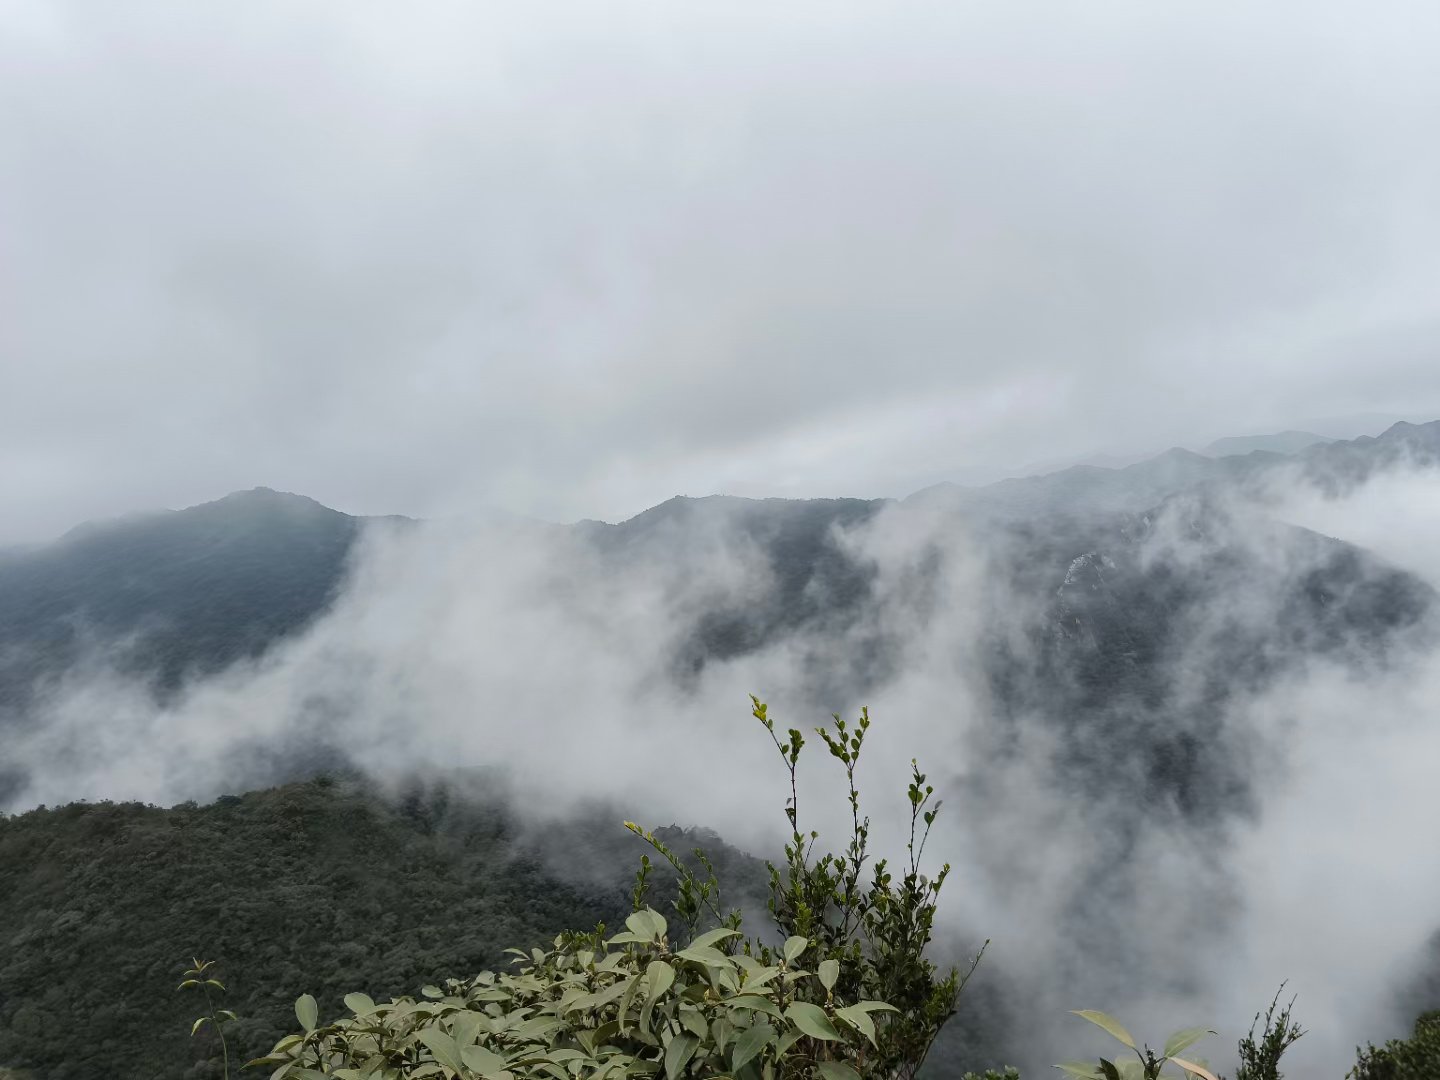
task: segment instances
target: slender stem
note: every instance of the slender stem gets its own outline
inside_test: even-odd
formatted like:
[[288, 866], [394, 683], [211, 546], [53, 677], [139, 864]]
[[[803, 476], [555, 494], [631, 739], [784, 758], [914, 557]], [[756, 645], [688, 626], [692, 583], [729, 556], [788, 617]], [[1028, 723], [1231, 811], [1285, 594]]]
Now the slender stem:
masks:
[[229, 1080], [228, 1055], [228, 1046], [224, 1035], [222, 1022], [216, 1011], [208, 985], [202, 981], [201, 987], [205, 995], [210, 1015], [210, 1020], [216, 1031], [221, 1043], [222, 1053], [223, 1073], [225, 1080]]

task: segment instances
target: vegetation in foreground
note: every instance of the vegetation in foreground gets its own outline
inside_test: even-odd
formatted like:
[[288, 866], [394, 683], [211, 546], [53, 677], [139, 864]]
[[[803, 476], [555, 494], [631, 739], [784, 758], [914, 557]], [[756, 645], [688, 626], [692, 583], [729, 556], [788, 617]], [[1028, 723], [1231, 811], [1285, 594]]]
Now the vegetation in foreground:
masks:
[[1391, 1040], [1382, 1047], [1376, 1047], [1372, 1044], [1358, 1051], [1359, 1059], [1350, 1076], [1357, 1080], [1428, 1080], [1440, 1076], [1440, 1010], [1424, 1012], [1416, 1021], [1411, 1038], [1404, 1040]]
[[[670, 835], [632, 827], [658, 859], [642, 858], [621, 933], [566, 931], [542, 949], [514, 950], [518, 969], [427, 985], [419, 998], [344, 993], [345, 1018], [322, 1025], [321, 1011], [337, 1012], [342, 986], [407, 987], [467, 956], [494, 965], [500, 941], [537, 940], [540, 927], [597, 925], [621, 904], [615, 890], [577, 891], [517, 854], [504, 812], [468, 804], [446, 813], [444, 793], [415, 793], [391, 807], [324, 780], [197, 807], [76, 806], [0, 819], [0, 919], [19, 928], [0, 974], [0, 1080], [74, 1080], [110, 1076], [224, 1077], [292, 1012], [301, 1027], [253, 1062], [277, 1078], [477, 1077], [492, 1080], [615, 1076], [720, 1077], [748, 1080], [911, 1078], [919, 1071], [980, 956], [962, 973], [937, 969], [926, 956], [947, 868], [928, 878], [919, 867], [939, 806], [917, 765], [908, 789], [913, 831], [901, 865], [871, 859], [854, 773], [870, 718], [817, 731], [847, 775], [853, 834], [843, 853], [817, 854], [818, 834], [804, 831], [795, 795], [802, 733], [778, 734], [762, 702], [753, 705], [790, 773], [785, 862], [768, 870], [771, 927], [747, 937], [737, 911], [722, 904], [717, 866], [701, 851], [677, 856]], [[177, 937], [223, 947], [245, 975], [233, 1011], [219, 1006], [225, 985], [211, 962], [194, 960], [181, 988], [205, 994], [205, 1012], [187, 1027], [215, 1053], [188, 1065], [182, 1024], [143, 1026], [160, 1013], [150, 986], [165, 969], [150, 945]], [[1079, 1080], [1154, 1080], [1163, 1075], [1220, 1076], [1189, 1050], [1208, 1030], [1177, 1031], [1158, 1052], [1136, 1041], [1112, 1016], [1085, 1010], [1076, 1014], [1108, 1030], [1131, 1056], [1059, 1066]], [[1433, 1080], [1440, 1072], [1440, 1012], [1422, 1015], [1412, 1038], [1360, 1050], [1353, 1080]], [[1278, 996], [1239, 1046], [1235, 1080], [1281, 1080], [1280, 1057], [1303, 1033]], [[109, 898], [137, 897], [154, 932], [137, 941], [111, 933], [127, 913], [95, 906], [97, 880]], [[302, 982], [323, 993], [295, 1001], [256, 988]], [[1009, 1067], [966, 1074], [965, 1080], [1020, 1080]], [[57, 905], [3, 910], [15, 894]], [[86, 1017], [86, 1040], [65, 1034], [74, 1015]], [[133, 1032], [162, 1029], [175, 1036], [146, 1044]], [[64, 970], [85, 971], [84, 981], [48, 977]], [[722, 873], [745, 863], [721, 858]]]
[[[254, 1065], [275, 1066], [274, 1079], [335, 1075], [358, 1080], [393, 1080], [425, 1076], [511, 1080], [655, 1076], [720, 1080], [910, 1080], [919, 1070], [985, 950], [978, 952], [966, 973], [940, 971], [925, 956], [948, 866], [929, 879], [920, 870], [924, 848], [940, 806], [915, 763], [908, 791], [911, 825], [905, 861], [894, 874], [883, 859], [869, 865], [869, 819], [862, 816], [854, 772], [871, 722], [866, 711], [852, 729], [840, 718], [816, 732], [846, 772], [853, 833], [845, 852], [815, 855], [818, 833], [801, 828], [796, 773], [805, 736], [793, 728], [781, 739], [765, 705], [755, 698], [753, 714], [764, 726], [788, 770], [791, 791], [784, 808], [791, 832], [783, 867], [769, 866], [772, 937], [744, 935], [739, 911], [722, 907], [715, 869], [700, 849], [689, 864], [651, 833], [627, 822], [677, 875], [676, 926], [646, 903], [652, 863], [642, 858], [625, 932], [560, 935], [550, 950], [517, 951], [520, 967], [513, 975], [490, 972], [425, 989], [423, 1002], [405, 996], [379, 1005], [362, 993], [346, 997], [351, 1016], [320, 1027], [313, 997], [303, 996], [295, 1006], [303, 1031], [286, 1037]], [[1213, 1030], [1192, 1027], [1172, 1033], [1158, 1052], [1136, 1040], [1113, 1016], [1081, 1009], [1075, 1014], [1104, 1029], [1134, 1056], [1057, 1066], [1076, 1080], [1159, 1080], [1167, 1069], [1195, 1080], [1221, 1080], [1205, 1061], [1184, 1054]], [[1281, 1080], [1281, 1056], [1304, 1034], [1277, 995], [1240, 1043], [1236, 1080]], [[1423, 1073], [1373, 1071], [1404, 1062], [1411, 1069], [1411, 1046], [1394, 1044], [1365, 1052], [1352, 1077], [1416, 1079]], [[1007, 1067], [964, 1080], [1019, 1080], [1019, 1072]]]
[[873, 1080], [914, 1077], [954, 1009], [965, 980], [956, 969], [943, 973], [925, 956], [948, 866], [931, 878], [920, 872], [924, 848], [940, 807], [916, 765], [909, 785], [910, 835], [904, 863], [896, 868], [869, 855], [869, 819], [863, 816], [854, 774], [871, 724], [866, 711], [852, 728], [839, 718], [817, 733], [846, 772], [853, 833], [843, 853], [817, 854], [818, 831], [804, 831], [798, 800], [797, 768], [806, 737], [793, 728], [780, 737], [765, 705], [755, 698], [752, 715], [765, 727], [787, 769], [791, 789], [784, 810], [791, 834], [783, 868], [770, 866], [770, 934], [745, 935], [739, 910], [724, 907], [714, 867], [701, 850], [685, 861], [652, 833], [630, 823], [678, 881], [673, 922], [647, 904], [653, 864], [643, 857], [623, 933], [562, 933], [551, 950], [521, 951], [518, 972], [489, 973], [426, 988], [423, 1001], [405, 997], [378, 1004], [363, 994], [346, 997], [350, 1017], [319, 1027], [314, 999], [304, 995], [295, 1006], [303, 1031], [286, 1037], [254, 1064], [274, 1067], [274, 1080], [330, 1075], [378, 1080], [433, 1076], [509, 1080], [629, 1077], [732, 1077], [736, 1080]]

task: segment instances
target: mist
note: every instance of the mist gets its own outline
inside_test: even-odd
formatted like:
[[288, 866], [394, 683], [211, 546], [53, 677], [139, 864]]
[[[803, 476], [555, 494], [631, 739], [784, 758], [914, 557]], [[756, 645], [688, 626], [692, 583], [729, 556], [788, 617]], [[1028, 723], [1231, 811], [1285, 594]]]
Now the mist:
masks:
[[[442, 0], [404, 11], [363, 3], [10, 0], [0, 13], [0, 561], [86, 520], [271, 484], [346, 512], [423, 518], [365, 523], [325, 613], [256, 656], [172, 684], [143, 667], [149, 626], [117, 640], [70, 609], [42, 626], [79, 658], [58, 673], [43, 666], [52, 639], [6, 639], [0, 674], [40, 672], [0, 743], [0, 812], [80, 800], [201, 801], [327, 770], [355, 770], [380, 792], [434, 780], [506, 800], [535, 836], [578, 815], [709, 827], [743, 851], [772, 856], [784, 841], [784, 770], [749, 710], [758, 693], [781, 724], [806, 730], [869, 706], [875, 723], [859, 777], [879, 853], [903, 847], [909, 762], [917, 758], [946, 803], [926, 859], [955, 866], [941, 904], [940, 954], [961, 962], [992, 940], [969, 994], [998, 1024], [992, 1053], [1040, 1076], [1050, 1063], [1108, 1050], [1068, 1009], [1103, 1008], [1154, 1043], [1179, 1026], [1220, 1028], [1200, 1049], [1220, 1065], [1283, 980], [1308, 1033], [1286, 1057], [1294, 1076], [1342, 1076], [1357, 1044], [1405, 1032], [1440, 929], [1440, 865], [1430, 856], [1440, 755], [1440, 470], [1406, 456], [1340, 483], [1297, 464], [1175, 495], [1194, 462], [1175, 454], [1149, 494], [1097, 472], [1015, 487], [988, 503], [957, 487], [1027, 474], [1026, 462], [1139, 461], [1154, 449], [1298, 427], [1343, 439], [1440, 410], [1439, 5], [1237, 2], [738, 3], [541, 0], [506, 7]], [[891, 499], [838, 512], [817, 572], [792, 594], [757, 506], [675, 494]], [[801, 768], [800, 821], [841, 844], [848, 819], [838, 775], [813, 744]]]
[[1276, 430], [1328, 414], [1437, 412], [1440, 155], [1430, 134], [1440, 97], [1435, 5], [1406, 0], [1366, 13], [1332, 2], [1062, 5], [1043, 2], [749, 5], [543, 0], [503, 8], [441, 0], [418, 12], [344, 2], [194, 5], [138, 0], [121, 11], [63, 0], [12, 0], [0, 14], [0, 229], [6, 240], [0, 544], [46, 539], [88, 516], [183, 504], [264, 482], [354, 513], [465, 514], [482, 505], [557, 520], [624, 518], [675, 494], [891, 496], [944, 478], [983, 482], [1032, 462]]
[[[1440, 587], [1432, 542], [1440, 474], [1400, 466], [1333, 498], [1289, 471], [1280, 499], [1231, 495], [1219, 516], [1181, 496], [1147, 517], [1134, 562], [1150, 571], [1199, 573], [1206, 589], [1162, 659], [1163, 702], [1145, 708], [1118, 693], [1082, 717], [1058, 690], [1003, 701], [986, 669], [1000, 650], [1024, 671], [1043, 669], [1049, 597], [1013, 574], [1015, 533], [930, 501], [895, 503], [833, 537], [837, 548], [870, 575], [864, 601], [736, 655], [695, 663], [686, 645], [705, 612], [760, 606], [775, 585], [769, 564], [728, 503], [682, 504], [623, 559], [605, 558], [591, 533], [536, 524], [370, 524], [354, 553], [343, 594], [306, 633], [166, 698], [98, 656], [51, 686], [26, 732], [8, 748], [30, 777], [14, 809], [81, 798], [177, 802], [270, 783], [288, 761], [327, 751], [384, 785], [482, 771], [537, 828], [596, 804], [645, 823], [707, 826], [744, 850], [770, 855], [783, 841], [784, 770], [749, 712], [748, 693], [761, 694], [780, 723], [806, 729], [869, 704], [875, 723], [859, 778], [880, 853], [903, 846], [903, 789], [914, 756], [947, 802], [926, 857], [956, 867], [942, 902], [941, 948], [957, 959], [992, 940], [975, 982], [1006, 1014], [1008, 1059], [1028, 1070], [1105, 1049], [1065, 1010], [1103, 1007], [1155, 1042], [1176, 1027], [1207, 1023], [1223, 1032], [1206, 1050], [1220, 1064], [1283, 980], [1309, 1033], [1291, 1052], [1297, 1075], [1341, 1075], [1359, 1044], [1406, 1030], [1402, 1000], [1440, 918], [1440, 870], [1424, 855], [1440, 806], [1430, 767], [1440, 749], [1429, 706], [1440, 696], [1440, 650], [1428, 623], [1378, 649], [1357, 639], [1280, 662], [1264, 678], [1237, 675], [1221, 700], [1207, 690], [1233, 636], [1271, 633], [1290, 588], [1329, 558], [1322, 537], [1286, 531], [1285, 520], [1367, 546]], [[840, 843], [847, 823], [839, 776], [815, 753], [802, 765], [801, 822]], [[1159, 730], [1199, 745], [1188, 767], [1203, 783], [1156, 784], [1140, 748]], [[1119, 572], [1077, 551], [1061, 592]], [[1205, 561], [1219, 543], [1242, 569], [1226, 578]], [[1209, 515], [1211, 535], [1196, 532], [1197, 514]]]

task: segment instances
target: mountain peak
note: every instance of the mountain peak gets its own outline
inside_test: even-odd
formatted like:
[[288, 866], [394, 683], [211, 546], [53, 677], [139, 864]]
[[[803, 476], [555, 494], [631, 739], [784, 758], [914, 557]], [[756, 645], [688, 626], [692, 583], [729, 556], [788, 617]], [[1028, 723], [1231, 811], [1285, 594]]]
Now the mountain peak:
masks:
[[233, 492], [218, 499], [186, 508], [185, 513], [224, 510], [290, 511], [297, 512], [336, 514], [343, 513], [329, 507], [310, 497], [295, 493], [279, 491], [265, 486], [258, 486], [253, 488]]
[[1431, 437], [1440, 437], [1440, 420], [1418, 423], [1402, 420], [1395, 423], [1380, 434], [1377, 438], [1381, 440], [1410, 437], [1419, 434]]
[[1154, 460], [1189, 461], [1197, 461], [1204, 460], [1204, 455], [1180, 446], [1173, 446], [1155, 456]]
[[1214, 440], [1202, 449], [1201, 453], [1214, 458], [1240, 456], [1259, 451], [1288, 455], [1297, 454], [1313, 446], [1326, 444], [1337, 441], [1331, 437], [1308, 431], [1290, 429], [1270, 434], [1226, 437]]
[[302, 500], [308, 502], [316, 501], [306, 496], [288, 492], [282, 492], [266, 486], [257, 486], [249, 489], [243, 489], [232, 492], [212, 502], [222, 502], [252, 500], [275, 500], [279, 499]]

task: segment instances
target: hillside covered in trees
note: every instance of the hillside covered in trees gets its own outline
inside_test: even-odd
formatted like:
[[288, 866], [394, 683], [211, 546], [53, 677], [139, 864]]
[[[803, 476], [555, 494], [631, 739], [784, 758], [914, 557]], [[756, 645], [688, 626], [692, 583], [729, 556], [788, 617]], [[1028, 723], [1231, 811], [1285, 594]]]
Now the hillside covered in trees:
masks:
[[[327, 1014], [340, 1010], [342, 994], [361, 988], [375, 995], [411, 993], [446, 973], [471, 972], [502, 963], [504, 948], [543, 943], [561, 929], [617, 925], [629, 908], [622, 868], [636, 857], [632, 842], [611, 886], [562, 880], [531, 845], [518, 842], [515, 823], [499, 806], [415, 791], [392, 801], [369, 795], [348, 781], [316, 781], [168, 809], [131, 804], [74, 804], [0, 819], [0, 1063], [40, 1080], [97, 1080], [108, 1077], [196, 1080], [213, 1075], [219, 1052], [212, 1038], [189, 1038], [193, 1003], [174, 993], [179, 974], [194, 954], [221, 959], [227, 1006], [241, 1017], [229, 1034], [240, 1055], [263, 1054], [294, 1022], [292, 1002], [304, 990], [316, 995]], [[609, 831], [629, 841], [616, 820]]]
[[[224, 979], [226, 990], [213, 1007], [233, 1009], [237, 1019], [224, 1024], [231, 1066], [265, 1054], [295, 1027], [297, 992], [312, 996], [318, 1017], [342, 1016], [359, 1001], [412, 1000], [419, 994], [489, 993], [493, 983], [467, 981], [477, 972], [513, 965], [505, 950], [548, 944], [560, 930], [623, 930], [639, 901], [623, 871], [643, 844], [592, 819], [527, 836], [500, 804], [429, 784], [379, 798], [351, 779], [321, 779], [169, 810], [135, 804], [73, 804], [0, 819], [0, 924], [8, 929], [0, 975], [0, 1076], [7, 1080], [91, 1080], [120, 1076], [202, 1080], [222, 1074], [213, 1023], [192, 1037], [191, 1020], [210, 1011], [174, 988], [189, 955], [201, 952], [226, 958], [204, 974]], [[924, 1076], [1019, 1080], [1013, 1069], [988, 1069], [1003, 1022], [988, 995], [970, 988], [935, 1048]], [[1359, 1049], [1354, 1080], [1431, 1080], [1440, 1066], [1440, 1012], [1420, 1017], [1411, 1038]], [[1304, 1033], [1289, 1012], [1273, 1007], [1239, 1043], [1237, 1080], [1280, 1080], [1279, 1057]], [[674, 851], [702, 841], [733, 903], [755, 906], [765, 888], [762, 866], [705, 833], [671, 828], [654, 834]], [[677, 917], [675, 878], [661, 860], [649, 900]], [[585, 881], [556, 871], [556, 860], [575, 859], [578, 844], [587, 850]], [[1105, 1080], [1104, 1068], [1073, 1063], [1067, 1074]], [[564, 976], [528, 963], [519, 980]], [[685, 944], [679, 925], [671, 949]]]

